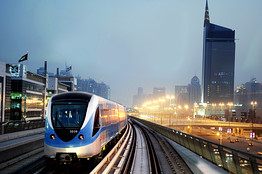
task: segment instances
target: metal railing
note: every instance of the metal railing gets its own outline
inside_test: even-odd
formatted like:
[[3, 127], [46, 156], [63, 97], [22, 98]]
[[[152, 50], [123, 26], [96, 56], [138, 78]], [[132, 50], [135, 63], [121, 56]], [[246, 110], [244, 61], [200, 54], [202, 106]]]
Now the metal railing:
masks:
[[233, 149], [229, 147], [208, 141], [192, 135], [188, 134], [166, 127], [144, 120], [132, 117], [145, 125], [158, 132], [179, 144], [183, 146], [202, 157], [231, 173], [244, 174], [248, 173], [252, 173], [257, 174], [262, 173], [262, 157], [241, 151]]
[[0, 134], [12, 133], [13, 132], [29, 130], [44, 127], [45, 125], [45, 119], [40, 119], [38, 120], [23, 121], [19, 120], [15, 121], [5, 122], [0, 123], [1, 127], [0, 130]]

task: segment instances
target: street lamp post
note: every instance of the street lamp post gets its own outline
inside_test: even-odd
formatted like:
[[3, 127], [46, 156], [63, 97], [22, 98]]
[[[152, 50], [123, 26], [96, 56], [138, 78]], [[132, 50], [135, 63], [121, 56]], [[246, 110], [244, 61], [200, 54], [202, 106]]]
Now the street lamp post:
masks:
[[187, 118], [189, 122], [188, 131], [188, 133], [191, 133], [190, 129], [191, 131], [191, 121], [190, 117]]
[[193, 115], [194, 113], [193, 118], [197, 117], [196, 116], [196, 114], [197, 110], [195, 110], [199, 107], [197, 103], [194, 103], [194, 111]]
[[207, 103], [203, 103], [204, 109], [204, 118], [206, 118], [206, 113]]
[[170, 112], [169, 119], [169, 125], [171, 125], [171, 118], [173, 115], [173, 111], [174, 113], [173, 109], [174, 110], [172, 106], [172, 101], [171, 103], [172, 99], [176, 98], [173, 96], [168, 96], [165, 98], [168, 98], [170, 102], [169, 103], [169, 108]]
[[184, 105], [184, 107], [186, 110], [186, 118], [188, 115], [188, 110], [189, 106], [188, 105]]
[[216, 103], [212, 103], [212, 113], [215, 117], [215, 111], [214, 107], [216, 107]]
[[257, 102], [255, 101], [251, 101], [252, 109], [252, 119], [251, 117], [252, 121], [252, 126], [251, 139], [253, 142], [253, 134], [254, 136], [253, 131], [253, 123], [255, 112], [255, 105], [257, 105]]
[[228, 115], [229, 119], [228, 117], [229, 125], [229, 133], [231, 133], [230, 125], [231, 117], [232, 111], [231, 113], [231, 108], [233, 105], [234, 104], [230, 102], [229, 104], [228, 102], [229, 110], [229, 117]]
[[163, 110], [163, 107], [162, 102], [164, 102], [166, 100], [161, 98], [159, 99], [160, 103], [160, 123], [162, 126], [162, 122], [163, 112], [162, 114]]
[[224, 103], [219, 103], [219, 106], [221, 106], [221, 120], [222, 118], [222, 108], [224, 105]]

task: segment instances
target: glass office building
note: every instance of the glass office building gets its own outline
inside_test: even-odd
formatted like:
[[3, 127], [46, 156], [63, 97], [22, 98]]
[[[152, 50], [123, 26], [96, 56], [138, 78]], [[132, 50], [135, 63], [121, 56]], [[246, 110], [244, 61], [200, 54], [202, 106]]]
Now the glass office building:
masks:
[[9, 72], [8, 74], [7, 65], [4, 63], [0, 62], [0, 122], [4, 122], [9, 121], [10, 117], [10, 106], [11, 102], [10, 98], [11, 90], [11, 76]]
[[222, 102], [224, 103], [233, 102], [234, 86], [234, 77], [235, 55], [235, 31], [230, 29], [210, 23], [209, 16], [208, 5], [206, 1], [206, 6], [204, 26], [203, 47], [202, 84], [202, 103], [218, 103]]
[[9, 71], [12, 77], [11, 78], [11, 99], [10, 120], [23, 120], [38, 119], [43, 118], [44, 110], [46, 83], [46, 78], [40, 75], [27, 71], [25, 65], [21, 64], [18, 64], [14, 65], [10, 65], [9, 67]]

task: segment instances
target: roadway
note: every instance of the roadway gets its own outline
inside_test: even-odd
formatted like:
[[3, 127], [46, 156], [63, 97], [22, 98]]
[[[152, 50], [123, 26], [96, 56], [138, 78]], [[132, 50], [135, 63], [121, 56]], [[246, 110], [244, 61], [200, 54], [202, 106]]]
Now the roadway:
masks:
[[[238, 137], [232, 136], [224, 132], [222, 134], [222, 145], [223, 145], [239, 150], [251, 153], [257, 155], [258, 155], [258, 152], [262, 152], [262, 141], [260, 140], [253, 140], [242, 137]], [[201, 128], [203, 129], [193, 128], [191, 132], [189, 134], [202, 138], [215, 143], [220, 143], [220, 139], [219, 141], [220, 136], [218, 134], [217, 136], [217, 131]], [[249, 142], [250, 143], [253, 142], [253, 146], [249, 146]], [[234, 142], [235, 143], [231, 143], [230, 140], [233, 140]], [[240, 142], [235, 141], [237, 138], [239, 141]], [[249, 148], [249, 151], [246, 149]]]

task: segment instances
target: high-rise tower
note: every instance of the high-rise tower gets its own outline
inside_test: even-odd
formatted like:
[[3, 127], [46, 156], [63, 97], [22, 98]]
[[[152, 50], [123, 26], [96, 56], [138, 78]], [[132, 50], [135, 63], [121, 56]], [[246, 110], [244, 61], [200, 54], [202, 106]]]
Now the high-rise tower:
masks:
[[229, 102], [233, 102], [234, 82], [234, 77], [235, 55], [235, 32], [231, 29], [220, 26], [210, 23], [209, 13], [208, 6], [208, 2], [206, 1], [205, 17], [204, 22], [203, 48], [202, 76], [202, 102], [207, 103], [218, 103], [222, 102], [225, 103]]

